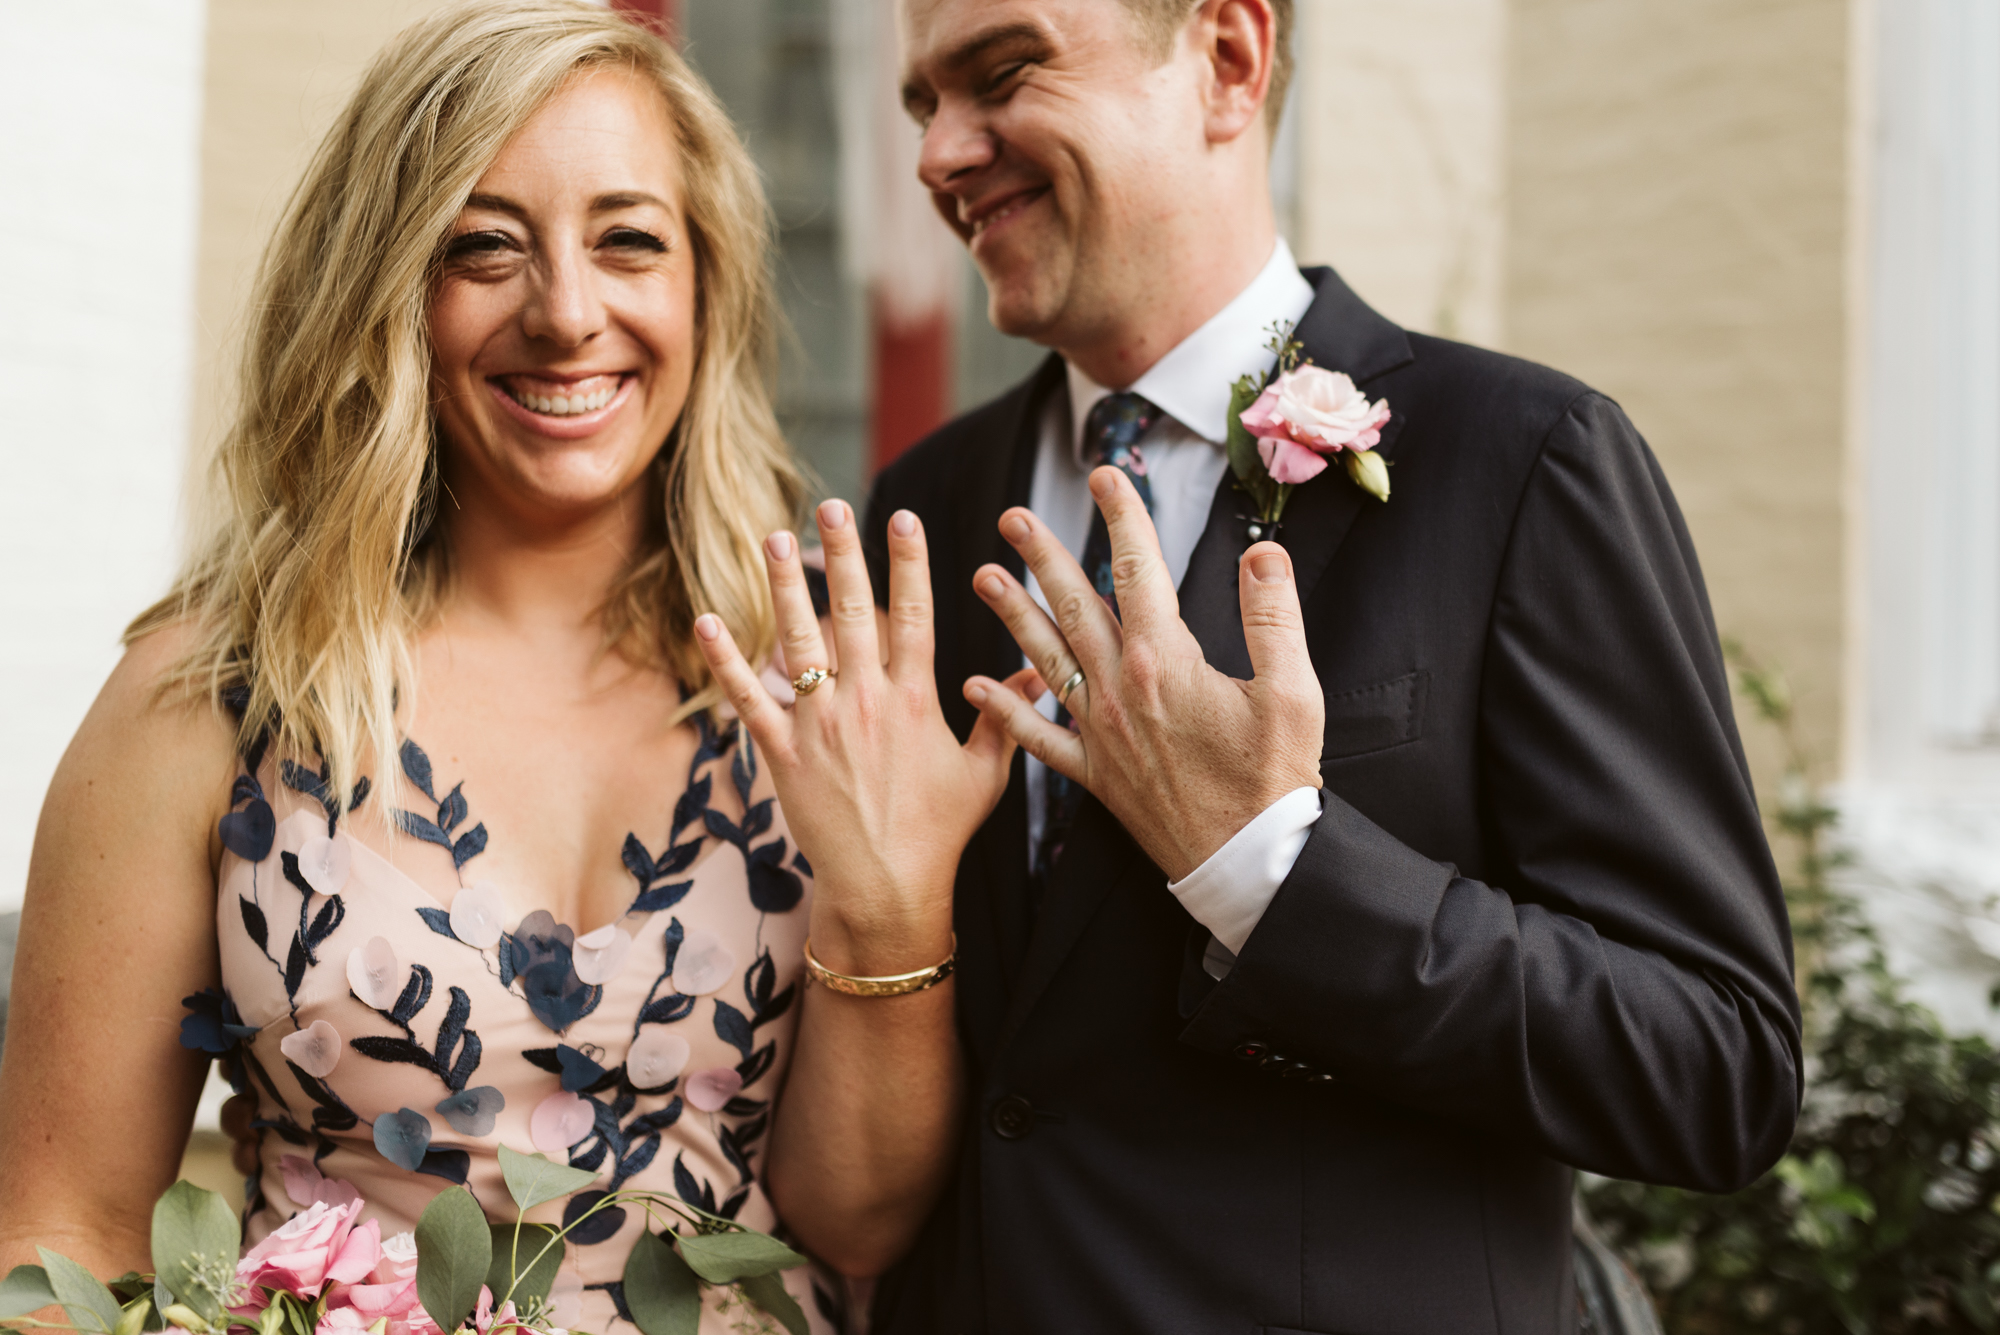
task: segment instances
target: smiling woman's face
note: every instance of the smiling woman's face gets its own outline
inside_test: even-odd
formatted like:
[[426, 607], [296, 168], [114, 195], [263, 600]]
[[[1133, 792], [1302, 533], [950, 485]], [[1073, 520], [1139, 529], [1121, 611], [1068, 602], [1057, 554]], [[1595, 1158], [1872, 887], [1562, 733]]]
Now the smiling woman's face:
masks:
[[445, 442], [445, 475], [460, 506], [486, 498], [519, 522], [573, 522], [626, 496], [660, 449], [685, 404], [694, 365], [696, 265], [685, 218], [679, 157], [664, 101], [654, 89], [626, 74], [606, 70], [579, 77], [538, 112], [507, 145], [484, 175], [451, 232], [430, 310], [435, 400]]

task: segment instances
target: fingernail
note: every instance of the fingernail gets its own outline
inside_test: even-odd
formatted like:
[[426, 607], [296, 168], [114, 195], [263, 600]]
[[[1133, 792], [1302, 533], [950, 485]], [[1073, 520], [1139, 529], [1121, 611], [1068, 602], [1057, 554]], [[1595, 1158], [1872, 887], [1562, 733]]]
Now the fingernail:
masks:
[[1092, 472], [1089, 481], [1090, 489], [1094, 497], [1101, 501], [1109, 498], [1116, 489], [1117, 481], [1117, 469], [1109, 467], [1102, 467]]
[[718, 617], [713, 614], [703, 614], [696, 619], [695, 626], [695, 631], [703, 640], [713, 642], [720, 636], [722, 625]]
[[771, 534], [767, 539], [767, 550], [772, 560], [781, 561], [789, 559], [792, 553], [792, 535], [788, 532], [781, 531]]
[[829, 530], [838, 530], [844, 526], [846, 519], [846, 505], [839, 500], [829, 499], [818, 507], [818, 519], [823, 528]]
[[917, 523], [916, 516], [908, 510], [899, 510], [892, 517], [890, 521], [890, 529], [897, 537], [909, 537], [916, 531]]
[[1289, 563], [1284, 556], [1274, 553], [1265, 553], [1250, 560], [1250, 573], [1255, 581], [1261, 583], [1283, 583], [1289, 576]]
[[976, 706], [983, 705], [987, 698], [987, 690], [983, 685], [976, 683], [968, 683], [965, 693], [968, 701]]
[[1005, 582], [996, 574], [989, 574], [979, 581], [979, 590], [983, 596], [996, 599], [1004, 595], [1005, 591]]
[[1031, 525], [1023, 516], [1013, 515], [1002, 519], [1001, 530], [1004, 537], [1013, 542], [1021, 542], [1027, 540], [1032, 531]]

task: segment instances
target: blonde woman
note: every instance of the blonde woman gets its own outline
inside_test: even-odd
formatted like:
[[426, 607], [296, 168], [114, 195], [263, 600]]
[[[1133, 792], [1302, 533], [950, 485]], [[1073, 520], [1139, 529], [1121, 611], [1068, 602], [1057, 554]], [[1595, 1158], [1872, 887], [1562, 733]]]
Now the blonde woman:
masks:
[[[959, 852], [1002, 791], [1012, 748], [987, 724], [961, 749], [942, 720], [932, 681], [924, 536], [911, 515], [890, 523], [893, 614], [881, 643], [852, 510], [820, 506], [836, 643], [822, 646], [791, 526], [803, 492], [770, 410], [766, 212], [751, 164], [710, 92], [665, 45], [584, 0], [452, 6], [403, 33], [381, 54], [309, 169], [265, 258], [243, 366], [241, 412], [220, 453], [220, 527], [165, 600], [146, 613], [52, 783], [32, 863], [0, 1094], [0, 1265], [52, 1244], [104, 1275], [147, 1266], [150, 1202], [172, 1179], [211, 1054], [256, 1101], [260, 1168], [250, 1185], [249, 1238], [258, 1239], [341, 1180], [357, 1188], [389, 1237], [454, 1181], [506, 1218], [497, 1147], [538, 1150], [599, 1171], [599, 1185], [674, 1192], [760, 1229], [778, 1225], [848, 1274], [875, 1274], [903, 1250], [944, 1181], [961, 1096], [948, 983], [884, 999], [805, 986], [805, 947], [835, 973], [869, 978], [941, 967], [951, 958], [950, 887]], [[553, 1321], [601, 1332], [618, 1320], [615, 1284], [642, 1217], [602, 1214], [568, 1246]], [[801, 694], [781, 707], [754, 673], [779, 643]], [[702, 1330], [741, 1329], [723, 1298], [712, 1300]], [[787, 1280], [824, 1329], [802, 1275]]]

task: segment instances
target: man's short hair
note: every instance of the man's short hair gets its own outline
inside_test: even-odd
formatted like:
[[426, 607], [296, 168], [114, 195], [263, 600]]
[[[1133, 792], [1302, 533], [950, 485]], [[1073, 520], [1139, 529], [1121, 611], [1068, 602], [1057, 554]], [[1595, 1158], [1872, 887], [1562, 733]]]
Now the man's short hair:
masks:
[[[1181, 28], [1201, 0], [1120, 0], [1136, 21], [1145, 44], [1155, 60], [1165, 61]], [[1293, 68], [1292, 39], [1295, 0], [1270, 0], [1275, 18], [1274, 60], [1265, 109], [1268, 129], [1275, 138]]]

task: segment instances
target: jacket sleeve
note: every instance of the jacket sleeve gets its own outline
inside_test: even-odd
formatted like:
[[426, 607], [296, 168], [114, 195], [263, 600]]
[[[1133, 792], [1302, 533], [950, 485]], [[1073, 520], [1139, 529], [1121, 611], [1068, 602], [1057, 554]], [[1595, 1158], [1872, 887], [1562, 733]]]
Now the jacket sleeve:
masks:
[[1732, 719], [1727, 682], [1692, 545], [1655, 459], [1615, 404], [1594, 395], [1575, 401], [1545, 439], [1514, 520], [1492, 607], [1479, 700], [1478, 767], [1491, 884], [1471, 878], [1403, 843], [1330, 790], [1306, 846], [1227, 977], [1206, 994], [1182, 1037], [1200, 1048], [1249, 1056], [1260, 1043], [1345, 1087], [1532, 1143], [1551, 1157], [1597, 1173], [1713, 1191], [1737, 1189], [1767, 1169], [1787, 1146], [1801, 1101], [1799, 1023], [1787, 915]]

